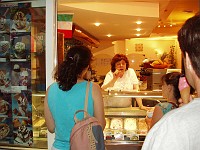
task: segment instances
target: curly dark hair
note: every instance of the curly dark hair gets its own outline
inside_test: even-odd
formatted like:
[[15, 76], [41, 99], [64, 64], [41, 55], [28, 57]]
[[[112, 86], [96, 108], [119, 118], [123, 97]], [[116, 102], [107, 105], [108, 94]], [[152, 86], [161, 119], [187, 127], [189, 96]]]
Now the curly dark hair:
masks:
[[91, 51], [88, 47], [84, 46], [73, 46], [68, 50], [64, 60], [58, 67], [54, 75], [54, 79], [58, 82], [60, 90], [66, 91], [70, 90], [77, 82], [78, 77], [80, 76], [84, 69], [85, 69], [89, 66], [90, 66], [92, 59], [93, 61], [93, 56]]
[[127, 57], [125, 56], [127, 55], [121, 54], [117, 54], [112, 58], [111, 65], [111, 71], [114, 72], [115, 72], [116, 68], [115, 69], [115, 64], [120, 61], [123, 60], [126, 62], [126, 70], [128, 70], [129, 66], [129, 62]]
[[180, 92], [178, 87], [179, 83], [179, 79], [182, 75], [181, 73], [177, 72], [171, 72], [173, 73], [168, 73], [162, 76], [161, 81], [162, 81], [162, 85], [165, 81], [167, 85], [172, 85], [174, 87], [173, 94], [177, 101], [179, 101], [177, 100], [181, 97]]

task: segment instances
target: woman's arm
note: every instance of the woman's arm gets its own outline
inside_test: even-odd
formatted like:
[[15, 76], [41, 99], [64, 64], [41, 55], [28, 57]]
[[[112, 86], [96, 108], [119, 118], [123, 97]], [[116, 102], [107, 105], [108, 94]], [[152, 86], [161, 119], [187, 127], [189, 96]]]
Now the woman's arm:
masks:
[[160, 107], [159, 106], [155, 106], [155, 107], [151, 121], [149, 125], [150, 129], [151, 128], [163, 117], [163, 113]]
[[139, 97], [135, 98], [140, 109], [143, 110], [149, 110], [151, 108], [149, 107], [144, 106], [142, 102], [142, 98], [137, 98]]
[[139, 90], [139, 85], [137, 84], [133, 84], [133, 90]]
[[46, 92], [46, 95], [44, 101], [44, 115], [47, 128], [48, 129], [50, 133], [54, 133], [55, 131], [55, 123], [52, 115], [49, 108], [48, 103], [48, 93], [49, 87]]
[[101, 91], [101, 89], [98, 84], [94, 83], [93, 82], [92, 95], [92, 96], [94, 100], [94, 117], [98, 119], [102, 126], [103, 131], [104, 129], [106, 124], [104, 110], [104, 106], [103, 99]]
[[113, 74], [111, 71], [108, 73], [106, 75], [103, 85], [100, 87], [104, 90], [110, 87], [113, 87], [116, 81], [119, 77], [121, 74], [120, 75], [119, 71], [116, 70]]
[[101, 86], [103, 87], [100, 87], [104, 90], [108, 88], [109, 87], [113, 87], [115, 82], [116, 82], [117, 78], [114, 78], [110, 80], [107, 84]]

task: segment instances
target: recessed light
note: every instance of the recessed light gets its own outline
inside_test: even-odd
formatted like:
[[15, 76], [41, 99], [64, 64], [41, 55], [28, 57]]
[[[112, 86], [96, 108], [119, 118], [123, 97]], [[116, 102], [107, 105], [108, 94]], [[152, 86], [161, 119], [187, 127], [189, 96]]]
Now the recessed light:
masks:
[[100, 26], [102, 24], [98, 22], [97, 22], [93, 24], [96, 26]]
[[137, 28], [136, 31], [141, 31], [141, 29], [139, 28]]
[[191, 10], [183, 10], [184, 13], [193, 13], [193, 11]]
[[162, 26], [158, 25], [158, 29], [159, 28]]
[[75, 29], [77, 32], [82, 33], [82, 31], [78, 29]]
[[141, 24], [143, 22], [141, 21], [137, 21], [136, 24]]
[[109, 37], [113, 36], [110, 34], [105, 35], [108, 37]]
[[142, 34], [136, 34], [136, 36], [140, 36]]

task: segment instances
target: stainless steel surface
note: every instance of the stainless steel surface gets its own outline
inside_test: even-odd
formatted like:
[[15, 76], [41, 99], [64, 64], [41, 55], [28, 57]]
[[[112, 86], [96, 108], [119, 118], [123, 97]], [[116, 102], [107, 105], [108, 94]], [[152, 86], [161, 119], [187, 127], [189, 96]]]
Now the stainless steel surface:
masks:
[[139, 107], [128, 107], [126, 108], [107, 108], [103, 109], [105, 110], [105, 116], [111, 116], [120, 117], [118, 116], [123, 117], [145, 117], [146, 115], [146, 111], [144, 110], [139, 109]]
[[162, 84], [161, 79], [164, 74], [166, 74], [167, 69], [158, 69], [148, 68], [147, 70], [150, 74], [150, 76], [147, 76], [147, 89], [150, 90], [161, 90], [162, 88]]
[[144, 98], [162, 98], [163, 96], [162, 97], [162, 92], [160, 91], [102, 91], [103, 96], [118, 97], [128, 97], [137, 98], [135, 97]]
[[142, 145], [143, 143], [143, 141], [124, 141], [110, 140], [106, 140], [105, 143], [107, 145], [124, 145], [128, 144], [135, 145]]

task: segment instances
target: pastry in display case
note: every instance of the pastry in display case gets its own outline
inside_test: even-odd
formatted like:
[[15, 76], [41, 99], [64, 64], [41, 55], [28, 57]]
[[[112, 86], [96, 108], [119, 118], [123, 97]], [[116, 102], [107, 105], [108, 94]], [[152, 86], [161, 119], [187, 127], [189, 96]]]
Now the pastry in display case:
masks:
[[122, 129], [123, 129], [123, 119], [121, 118], [112, 118], [111, 121], [110, 125], [110, 129], [119, 129], [117, 130]]
[[124, 129], [127, 130], [131, 130], [129, 131], [135, 130], [133, 131], [137, 130], [137, 122], [136, 118], [125, 118], [124, 121]]
[[138, 121], [138, 130], [139, 134], [144, 135], [146, 135], [148, 131], [148, 127], [146, 123], [145, 118], [139, 118]]

